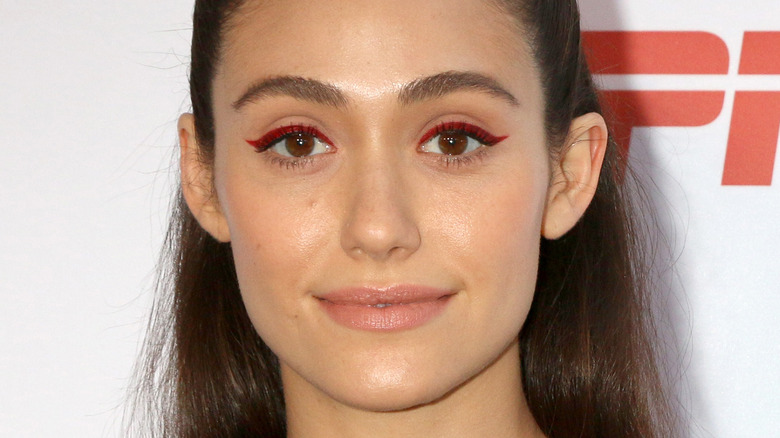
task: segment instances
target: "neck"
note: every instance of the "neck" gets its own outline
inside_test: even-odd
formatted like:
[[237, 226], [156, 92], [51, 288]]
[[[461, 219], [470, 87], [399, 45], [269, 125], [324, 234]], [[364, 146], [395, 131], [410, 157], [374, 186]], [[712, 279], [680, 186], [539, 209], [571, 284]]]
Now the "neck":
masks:
[[[523, 393], [518, 345], [515, 341], [504, 351], [500, 357], [483, 371], [438, 400], [431, 403], [400, 411], [384, 412], [367, 411], [344, 405], [318, 395], [306, 392], [285, 393], [287, 410], [288, 438], [348, 438], [369, 437], [376, 438], [404, 436], [433, 438], [444, 437], [538, 438], [544, 436], [532, 416]], [[290, 378], [292, 372], [283, 368], [283, 380]]]

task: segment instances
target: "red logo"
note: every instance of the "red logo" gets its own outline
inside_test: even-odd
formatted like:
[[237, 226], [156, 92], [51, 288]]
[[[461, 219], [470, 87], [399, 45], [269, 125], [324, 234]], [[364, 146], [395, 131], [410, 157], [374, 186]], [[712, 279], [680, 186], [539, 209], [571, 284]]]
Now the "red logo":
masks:
[[[584, 32], [584, 42], [588, 50], [591, 69], [595, 74], [612, 75], [665, 75], [727, 75], [729, 68], [729, 53], [725, 42], [716, 35], [704, 32], [620, 32]], [[771, 184], [780, 127], [780, 81], [776, 90], [736, 90], [728, 140], [722, 181], [722, 185], [767, 186]], [[629, 148], [632, 127], [671, 126], [704, 126], [716, 120], [723, 109], [726, 92], [722, 91], [687, 90], [681, 91], [609, 90], [602, 93], [605, 106], [613, 112], [617, 121], [613, 127], [616, 141], [624, 148]], [[780, 32], [745, 32], [738, 75], [780, 75]]]

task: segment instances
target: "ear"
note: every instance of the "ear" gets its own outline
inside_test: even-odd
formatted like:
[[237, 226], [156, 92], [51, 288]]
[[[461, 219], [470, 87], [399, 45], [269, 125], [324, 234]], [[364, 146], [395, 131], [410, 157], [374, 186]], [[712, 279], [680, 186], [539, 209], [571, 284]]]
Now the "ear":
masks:
[[200, 148], [195, 133], [194, 118], [193, 114], [184, 114], [179, 118], [178, 125], [180, 152], [181, 186], [183, 195], [190, 210], [203, 229], [220, 242], [231, 241], [226, 219], [221, 209], [213, 187], [213, 163], [205, 163], [201, 157]]
[[608, 131], [603, 117], [596, 113], [588, 113], [572, 121], [564, 148], [554, 161], [552, 179], [548, 192], [547, 202], [542, 224], [542, 235], [548, 239], [557, 239], [569, 231], [583, 215], [595, 194], [608, 141]]

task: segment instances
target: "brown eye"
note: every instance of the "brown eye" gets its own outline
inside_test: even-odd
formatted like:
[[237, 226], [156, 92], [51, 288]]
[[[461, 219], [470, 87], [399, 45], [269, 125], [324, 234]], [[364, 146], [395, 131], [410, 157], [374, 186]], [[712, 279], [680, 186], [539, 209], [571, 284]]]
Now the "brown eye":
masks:
[[478, 126], [464, 122], [446, 122], [432, 128], [423, 135], [418, 147], [418, 151], [429, 154], [435, 154], [448, 156], [447, 160], [453, 160], [462, 155], [466, 155], [483, 147], [488, 147], [493, 146], [507, 138], [507, 136], [496, 137]]
[[316, 144], [316, 140], [314, 136], [304, 133], [294, 133], [285, 138], [284, 143], [286, 151], [293, 157], [302, 157], [311, 155], [315, 148]]
[[446, 133], [446, 132], [439, 135], [438, 145], [442, 153], [448, 155], [460, 155], [467, 151], [469, 136], [463, 133]]
[[334, 152], [335, 148], [330, 140], [321, 132], [315, 127], [299, 125], [288, 125], [273, 130], [267, 133], [257, 140], [247, 140], [247, 143], [255, 148], [256, 152], [261, 153], [268, 151], [292, 159], [302, 159], [311, 157], [316, 155]]

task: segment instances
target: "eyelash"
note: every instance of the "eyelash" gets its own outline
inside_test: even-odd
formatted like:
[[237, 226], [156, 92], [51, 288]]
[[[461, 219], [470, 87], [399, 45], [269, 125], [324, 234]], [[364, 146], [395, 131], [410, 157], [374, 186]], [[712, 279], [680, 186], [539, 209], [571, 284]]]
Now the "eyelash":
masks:
[[[447, 133], [453, 133], [464, 134], [485, 146], [490, 147], [504, 140], [508, 136], [496, 136], [477, 126], [466, 122], [444, 122], [428, 130], [422, 137], [418, 144], [419, 148], [436, 136]], [[279, 142], [295, 134], [306, 134], [316, 138], [330, 146], [334, 146], [332, 141], [314, 126], [293, 124], [277, 128], [265, 134], [257, 140], [246, 140], [248, 144], [255, 148], [257, 153], [265, 152]], [[483, 158], [485, 152], [483, 147], [465, 155], [458, 155], [436, 154], [436, 159], [445, 167], [455, 166], [459, 167], [471, 164], [477, 159]], [[306, 166], [314, 160], [314, 156], [291, 158], [273, 155], [270, 159], [272, 163], [289, 170], [293, 170]]]
[[331, 146], [333, 146], [332, 141], [315, 127], [306, 125], [287, 125], [273, 130], [267, 133], [257, 140], [247, 140], [247, 142], [255, 148], [259, 152], [263, 152], [279, 141], [288, 137], [294, 134], [306, 134], [317, 138]]
[[[257, 140], [245, 140], [254, 148], [257, 153], [261, 153], [265, 152], [279, 142], [295, 134], [304, 134], [309, 135], [333, 147], [333, 142], [319, 130], [313, 126], [293, 124], [277, 128], [265, 134]], [[275, 155], [270, 157], [270, 162], [279, 165], [279, 167], [290, 170], [301, 168], [309, 164], [314, 160], [313, 156], [297, 157], [286, 157]]]
[[[436, 136], [447, 133], [451, 133], [464, 134], [480, 143], [481, 145], [489, 147], [493, 146], [507, 138], [509, 136], [496, 136], [477, 126], [466, 122], [444, 122], [432, 128], [424, 134], [418, 144], [418, 148], [420, 148]], [[486, 152], [485, 148], [479, 148], [469, 153], [458, 155], [434, 154], [436, 159], [444, 166], [448, 168], [454, 166], [458, 168], [468, 165], [473, 164], [476, 160], [484, 158]]]
[[432, 128], [424, 134], [420, 141], [418, 146], [422, 146], [432, 138], [443, 133], [462, 133], [476, 140], [480, 143], [486, 146], [493, 146], [508, 137], [504, 136], [499, 137], [491, 134], [485, 130], [475, 125], [464, 122], [444, 122]]

